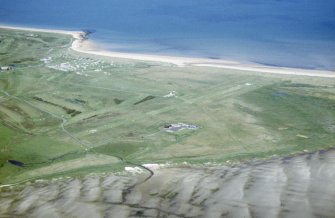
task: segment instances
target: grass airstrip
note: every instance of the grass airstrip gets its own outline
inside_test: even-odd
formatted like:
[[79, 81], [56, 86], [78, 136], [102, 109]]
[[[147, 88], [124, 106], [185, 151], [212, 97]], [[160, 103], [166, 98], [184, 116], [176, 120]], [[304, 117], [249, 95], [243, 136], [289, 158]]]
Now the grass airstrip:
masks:
[[[129, 162], [138, 164], [149, 163], [179, 163], [186, 162], [192, 164], [219, 163], [224, 164], [228, 161], [237, 161], [325, 149], [335, 145], [335, 79], [302, 76], [280, 75], [205, 67], [178, 67], [171, 64], [107, 58], [78, 53], [69, 49], [72, 40], [70, 36], [59, 34], [0, 29], [0, 66], [10, 66], [0, 71], [0, 183], [4, 184], [40, 178], [122, 170]], [[197, 128], [181, 128], [176, 131], [166, 131], [170, 125], [189, 126]], [[24, 164], [23, 168], [12, 164], [7, 160], [15, 160]]]

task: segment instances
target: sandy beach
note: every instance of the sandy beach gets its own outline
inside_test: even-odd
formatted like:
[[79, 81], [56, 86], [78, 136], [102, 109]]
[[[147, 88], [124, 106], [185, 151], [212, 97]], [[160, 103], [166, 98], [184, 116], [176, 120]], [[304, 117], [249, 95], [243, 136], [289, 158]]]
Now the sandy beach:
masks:
[[159, 62], [170, 63], [176, 65], [180, 67], [187, 66], [210, 67], [228, 69], [247, 71], [265, 73], [289, 75], [305, 76], [318, 77], [335, 78], [335, 72], [333, 71], [314, 70], [294, 68], [276, 67], [272, 67], [263, 65], [255, 64], [245, 64], [233, 61], [221, 60], [222, 59], [217, 60], [201, 58], [179, 57], [172, 56], [154, 55], [146, 54], [128, 53], [114, 52], [101, 49], [96, 45], [93, 41], [86, 38], [86, 33], [82, 31], [72, 31], [49, 29], [30, 28], [0, 25], [0, 28], [18, 30], [39, 32], [52, 33], [71, 35], [74, 39], [71, 46], [71, 49], [78, 52], [95, 55], [108, 57], [115, 58], [120, 58], [136, 60]]

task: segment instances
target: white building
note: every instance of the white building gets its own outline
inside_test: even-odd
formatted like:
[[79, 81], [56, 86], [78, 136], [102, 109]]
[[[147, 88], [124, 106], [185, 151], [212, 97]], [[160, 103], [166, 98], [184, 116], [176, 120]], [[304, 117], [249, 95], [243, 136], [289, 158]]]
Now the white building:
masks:
[[0, 69], [3, 70], [11, 70], [13, 68], [10, 66], [1, 66]]

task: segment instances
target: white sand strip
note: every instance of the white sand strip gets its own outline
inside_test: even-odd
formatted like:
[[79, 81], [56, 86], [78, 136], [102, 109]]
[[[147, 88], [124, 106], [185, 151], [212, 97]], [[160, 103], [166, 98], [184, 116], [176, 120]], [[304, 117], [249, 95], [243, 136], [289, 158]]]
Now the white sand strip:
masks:
[[169, 63], [174, 64], [178, 66], [189, 66], [210, 67], [228, 69], [257, 72], [264, 73], [279, 74], [288, 75], [307, 76], [318, 77], [335, 78], [335, 71], [313, 70], [295, 68], [273, 67], [266, 66], [262, 65], [252, 64], [244, 64], [237, 62], [233, 61], [221, 60], [216, 60], [201, 58], [177, 57], [173, 56], [153, 55], [146, 54], [126, 53], [108, 51], [100, 49], [98, 47], [95, 43], [88, 39], [87, 41], [85, 32], [81, 31], [71, 31], [48, 29], [44, 29], [8, 26], [0, 25], [0, 28], [18, 30], [52, 33], [72, 35], [74, 39], [72, 44], [71, 49], [78, 52], [89, 54], [114, 58], [120, 58], [138, 60], [160, 62]]
[[34, 28], [22, 27], [10, 26], [0, 25], [0, 29], [6, 29], [17, 30], [28, 31], [37, 32], [52, 33], [61, 34], [72, 35], [74, 39], [83, 39], [85, 35], [86, 34], [82, 31], [68, 31], [64, 30], [46, 29]]
[[314, 70], [296, 68], [274, 67], [270, 67], [259, 65], [242, 65], [242, 64], [237, 66], [227, 65], [216, 64], [206, 63], [198, 63], [200, 64], [195, 63], [194, 66], [211, 67], [229, 69], [248, 71], [257, 72], [269, 73], [274, 74], [295, 75], [301, 76], [322, 77], [331, 78], [335, 78], [335, 72], [332, 71]]

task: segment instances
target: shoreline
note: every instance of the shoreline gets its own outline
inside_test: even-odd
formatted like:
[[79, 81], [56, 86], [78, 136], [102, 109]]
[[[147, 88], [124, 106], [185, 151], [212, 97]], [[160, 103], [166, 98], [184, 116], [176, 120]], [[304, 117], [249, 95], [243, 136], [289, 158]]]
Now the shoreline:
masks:
[[275, 74], [316, 77], [335, 78], [335, 71], [313, 70], [296, 68], [274, 67], [256, 64], [245, 64], [234, 61], [206, 59], [207, 58], [201, 58], [181, 57], [175, 56], [153, 55], [149, 54], [127, 53], [109, 51], [97, 48], [96, 44], [92, 41], [87, 39], [87, 34], [83, 31], [72, 31], [52, 29], [45, 29], [0, 25], [0, 29], [5, 29], [27, 31], [71, 35], [74, 39], [71, 45], [70, 49], [77, 52], [88, 54], [113, 58], [118, 58], [136, 60], [158, 62], [168, 63], [173, 64], [179, 67], [189, 66], [200, 67], [209, 67], [227, 69], [246, 71]]

